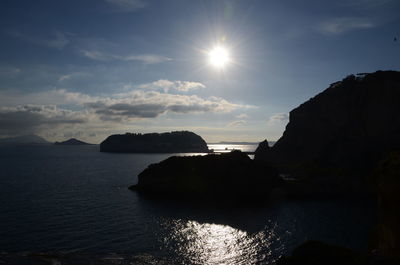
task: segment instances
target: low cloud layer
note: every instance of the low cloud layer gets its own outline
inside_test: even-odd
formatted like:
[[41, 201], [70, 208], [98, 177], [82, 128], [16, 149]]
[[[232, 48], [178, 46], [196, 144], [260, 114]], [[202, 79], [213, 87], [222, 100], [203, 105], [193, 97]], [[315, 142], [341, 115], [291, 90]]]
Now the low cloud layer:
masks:
[[[77, 130], [85, 130], [85, 128], [96, 128], [96, 131], [101, 131], [101, 128], [117, 128], [143, 120], [154, 119], [162, 115], [175, 114], [183, 115], [228, 113], [240, 109], [246, 109], [252, 107], [250, 106], [232, 103], [222, 98], [214, 97], [204, 98], [197, 95], [188, 95], [186, 92], [206, 87], [201, 83], [188, 81], [179, 81], [159, 80], [154, 82], [136, 86], [132, 86], [132, 90], [128, 92], [97, 96], [74, 92], [63, 89], [33, 93], [26, 93], [11, 91], [0, 92], [0, 116], [0, 135], [17, 135], [50, 131], [60, 131], [67, 127], [70, 131], [72, 126]], [[239, 126], [239, 124], [232, 124], [232, 126]], [[92, 132], [88, 129], [87, 133]]]
[[59, 109], [55, 106], [47, 106], [27, 105], [25, 106], [21, 106], [4, 108], [0, 108], [0, 134], [5, 135], [14, 135], [35, 133], [42, 129], [50, 127], [54, 128], [63, 125], [67, 125], [80, 124], [86, 122], [85, 118], [83, 117], [77, 112]]
[[171, 94], [154, 91], [144, 91], [140, 90], [124, 94], [118, 94], [118, 98], [105, 98], [92, 102], [88, 102], [84, 104], [88, 109], [92, 110], [99, 116], [101, 120], [113, 120], [117, 121], [126, 120], [137, 118], [154, 118], [168, 112], [184, 114], [193, 113], [227, 113], [244, 106], [232, 103], [220, 98], [212, 97], [208, 99], [205, 99], [195, 95], [188, 96], [188, 95]]

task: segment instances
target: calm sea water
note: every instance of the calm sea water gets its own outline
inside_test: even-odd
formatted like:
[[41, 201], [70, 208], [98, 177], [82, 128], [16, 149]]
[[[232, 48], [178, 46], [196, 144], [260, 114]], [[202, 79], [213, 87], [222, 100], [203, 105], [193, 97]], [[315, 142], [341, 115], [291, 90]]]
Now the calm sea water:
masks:
[[[369, 232], [375, 221], [373, 205], [367, 202], [309, 201], [284, 202], [276, 205], [261, 207], [210, 206], [206, 207], [174, 202], [148, 200], [127, 189], [128, 186], [137, 182], [137, 175], [151, 163], [159, 162], [171, 155], [165, 154], [118, 154], [100, 153], [97, 146], [33, 146], [29, 147], [0, 147], [0, 251], [16, 252], [27, 251], [59, 251], [65, 253], [122, 253], [134, 255], [144, 254], [167, 259], [176, 264], [272, 264], [280, 256], [289, 253], [294, 247], [308, 239], [315, 239], [359, 249], [366, 249]], [[250, 146], [241, 146], [244, 151], [252, 151]]]

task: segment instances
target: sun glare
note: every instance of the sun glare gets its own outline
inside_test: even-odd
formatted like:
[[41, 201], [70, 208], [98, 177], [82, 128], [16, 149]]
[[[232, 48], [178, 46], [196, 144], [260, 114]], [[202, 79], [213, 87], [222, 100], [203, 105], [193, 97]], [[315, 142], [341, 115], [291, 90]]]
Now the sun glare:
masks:
[[208, 53], [209, 57], [209, 63], [218, 68], [222, 68], [228, 64], [230, 60], [229, 54], [226, 48], [219, 46], [214, 48]]

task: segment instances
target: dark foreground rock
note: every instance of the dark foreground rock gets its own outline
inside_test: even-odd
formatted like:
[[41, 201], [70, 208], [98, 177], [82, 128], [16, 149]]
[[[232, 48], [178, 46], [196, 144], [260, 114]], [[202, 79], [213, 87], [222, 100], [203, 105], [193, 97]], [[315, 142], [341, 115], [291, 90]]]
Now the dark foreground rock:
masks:
[[161, 133], [162, 134], [157, 133], [141, 134], [128, 133], [121, 135], [112, 135], [110, 136], [100, 144], [100, 151], [103, 152], [142, 153], [188, 153], [192, 152], [197, 153], [206, 153], [210, 152], [206, 142], [198, 135], [192, 132], [186, 131], [175, 131], [177, 132]]
[[378, 225], [376, 229], [372, 248], [376, 250], [381, 254], [385, 256], [400, 259], [400, 152], [392, 152], [387, 158], [383, 160], [374, 172], [373, 180], [375, 181], [375, 185], [377, 189], [378, 199]]
[[343, 247], [324, 243], [317, 241], [307, 241], [294, 250], [291, 256], [287, 257], [282, 257], [277, 261], [277, 265], [353, 265], [400, 265], [400, 259], [396, 258], [383, 256], [377, 253], [365, 254]]
[[84, 142], [74, 138], [71, 138], [71, 139], [64, 141], [60, 142], [56, 142], [53, 144], [58, 145], [91, 145], [91, 144]]
[[258, 163], [248, 157], [246, 154], [239, 151], [232, 151], [231, 153], [216, 155], [218, 154], [212, 154], [204, 156], [189, 156], [181, 157], [173, 156], [157, 164], [153, 164], [138, 175], [138, 184], [130, 188], [153, 196], [171, 197], [179, 199], [213, 200], [242, 201], [257, 199], [262, 200], [268, 200], [270, 196], [274, 196], [280, 186], [281, 182], [274, 168]]
[[381, 159], [393, 150], [400, 149], [400, 72], [390, 71], [379, 71], [374, 73], [361, 76], [349, 76], [341, 81], [333, 84], [324, 91], [290, 112], [290, 120], [282, 137], [270, 148], [262, 142], [256, 152], [255, 159], [259, 161], [266, 161], [280, 168], [282, 172], [292, 175], [316, 189], [354, 192], [367, 190], [366, 180]]

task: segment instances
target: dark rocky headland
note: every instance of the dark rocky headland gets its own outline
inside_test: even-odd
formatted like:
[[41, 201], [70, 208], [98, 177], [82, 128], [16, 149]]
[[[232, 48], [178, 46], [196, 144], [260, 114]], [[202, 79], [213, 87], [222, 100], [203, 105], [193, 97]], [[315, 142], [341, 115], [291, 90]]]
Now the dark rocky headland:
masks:
[[192, 132], [186, 131], [176, 131], [174, 132], [139, 134], [133, 133], [129, 133], [117, 135], [111, 135], [100, 144], [100, 151], [103, 152], [132, 153], [191, 153], [189, 152], [198, 153], [206, 153], [210, 152], [205, 141], [198, 135]]
[[361, 193], [374, 191], [370, 181], [371, 172], [391, 151], [400, 150], [400, 72], [390, 71], [379, 71], [374, 73], [355, 76], [351, 75], [339, 82], [334, 83], [321, 93], [301, 105], [290, 112], [290, 120], [283, 135], [270, 149], [266, 143], [261, 143], [256, 151], [255, 160], [264, 161], [277, 167], [281, 173], [287, 174], [304, 184], [301, 188], [303, 192], [336, 193]]

